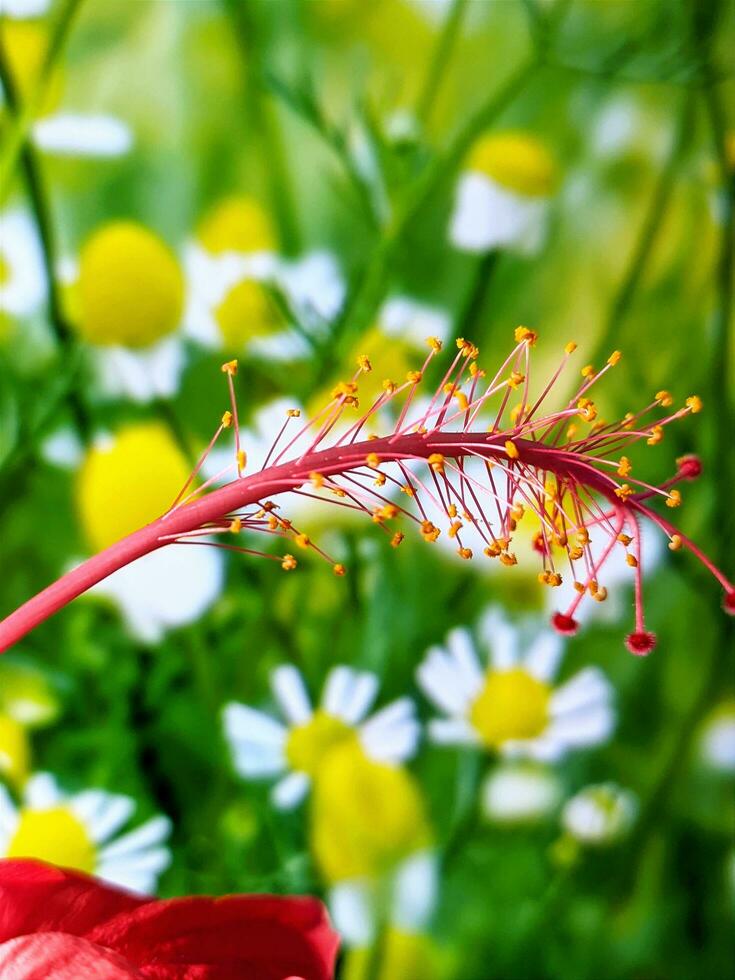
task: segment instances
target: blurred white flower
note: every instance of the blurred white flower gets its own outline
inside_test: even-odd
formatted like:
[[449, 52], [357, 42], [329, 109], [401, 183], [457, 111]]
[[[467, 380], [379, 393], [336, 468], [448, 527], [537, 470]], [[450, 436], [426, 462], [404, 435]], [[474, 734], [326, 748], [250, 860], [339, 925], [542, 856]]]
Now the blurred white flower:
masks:
[[378, 324], [383, 333], [387, 336], [425, 350], [425, 341], [430, 337], [434, 337], [443, 342], [447, 340], [451, 326], [451, 315], [442, 309], [424, 304], [406, 296], [398, 295], [390, 298], [385, 302], [379, 313]]
[[19, 317], [33, 314], [43, 302], [46, 295], [46, 278], [40, 241], [34, 224], [26, 212], [19, 209], [10, 209], [0, 213], [0, 313]]
[[548, 769], [527, 764], [505, 763], [492, 770], [485, 780], [481, 790], [481, 809], [487, 820], [502, 824], [519, 824], [536, 822], [548, 816], [560, 802], [561, 787], [557, 776]]
[[522, 657], [518, 649], [518, 631], [496, 608], [490, 608], [481, 619], [477, 630], [490, 655], [490, 665], [483, 671], [470, 631], [457, 628], [448, 634], [446, 650], [437, 646], [430, 649], [417, 671], [417, 681], [427, 696], [446, 716], [429, 723], [429, 736], [439, 744], [479, 745], [509, 757], [525, 757], [541, 761], [556, 761], [572, 749], [600, 744], [609, 738], [615, 723], [611, 685], [599, 669], [588, 666], [557, 688], [552, 686], [563, 652], [563, 640], [551, 631], [541, 633]]
[[38, 120], [33, 126], [32, 132], [34, 141], [37, 147], [45, 152], [59, 156], [119, 157], [127, 154], [133, 147], [133, 135], [129, 127], [116, 117], [100, 114], [85, 114], [65, 112]]
[[635, 821], [638, 809], [637, 799], [632, 792], [613, 783], [604, 783], [586, 787], [566, 802], [562, 812], [562, 824], [567, 833], [580, 843], [593, 846], [602, 846], [613, 843], [625, 836]]
[[511, 248], [525, 254], [532, 254], [540, 249], [545, 236], [549, 201], [556, 181], [556, 165], [545, 146], [531, 134], [516, 132], [486, 133], [471, 148], [459, 177], [449, 234], [452, 245], [463, 251], [482, 253], [499, 248]]
[[715, 708], [703, 725], [700, 740], [701, 755], [704, 762], [712, 769], [731, 774], [735, 773], [735, 702], [727, 702]]
[[51, 7], [51, 0], [0, 0], [0, 14], [10, 18], [24, 20], [45, 15]]
[[121, 836], [116, 836], [135, 812], [136, 804], [133, 798], [96, 789], [87, 790], [71, 795], [62, 792], [53, 776], [47, 773], [37, 773], [26, 782], [20, 806], [16, 806], [5, 789], [0, 786], [0, 856], [35, 858], [65, 867], [76, 869], [137, 892], [150, 893], [155, 890], [158, 878], [170, 863], [172, 855], [164, 844], [171, 831], [171, 821], [165, 816], [156, 816]]
[[282, 809], [289, 809], [301, 803], [327, 755], [338, 746], [356, 743], [371, 760], [395, 764], [414, 755], [419, 736], [419, 726], [414, 716], [414, 704], [409, 698], [398, 699], [368, 717], [378, 692], [378, 678], [373, 673], [356, 671], [346, 666], [335, 666], [328, 674], [319, 708], [313, 709], [302, 675], [294, 666], [283, 665], [272, 672], [271, 681], [273, 693], [285, 720], [285, 724], [260, 711], [236, 702], [226, 705], [223, 714], [225, 732], [232, 750], [236, 769], [246, 779], [280, 776], [272, 792], [273, 804]]

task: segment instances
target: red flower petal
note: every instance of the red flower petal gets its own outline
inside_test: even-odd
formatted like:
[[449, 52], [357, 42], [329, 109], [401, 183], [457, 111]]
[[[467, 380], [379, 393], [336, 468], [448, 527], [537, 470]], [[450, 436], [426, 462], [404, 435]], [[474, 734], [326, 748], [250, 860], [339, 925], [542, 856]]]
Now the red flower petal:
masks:
[[119, 956], [80, 937], [58, 932], [43, 932], [19, 937], [0, 944], [0, 976], [5, 980], [79, 980], [83, 978], [94, 978], [98, 980], [142, 980], [142, 974]]
[[152, 903], [122, 914], [92, 931], [88, 938], [121, 954], [140, 969], [144, 977], [156, 979], [229, 980], [245, 976], [250, 980], [281, 980], [285, 977], [295, 976], [309, 980], [328, 980], [332, 979], [338, 942], [337, 934], [330, 928], [323, 905], [313, 898], [285, 898], [255, 895], [226, 897], [217, 899], [193, 897]]
[[63, 932], [75, 935], [85, 935], [94, 927], [119, 914], [132, 911], [151, 901], [111, 887], [79, 873], [60, 869], [37, 861], [21, 859], [0, 860], [0, 942], [33, 933], [44, 932]]

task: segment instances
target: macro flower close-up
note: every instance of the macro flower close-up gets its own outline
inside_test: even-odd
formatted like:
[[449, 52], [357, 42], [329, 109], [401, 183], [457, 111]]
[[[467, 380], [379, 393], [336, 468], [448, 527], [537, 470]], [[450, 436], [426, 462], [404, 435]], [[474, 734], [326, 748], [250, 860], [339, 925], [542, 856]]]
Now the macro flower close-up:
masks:
[[0, 0], [0, 980], [735, 980], [735, 452], [735, 0]]

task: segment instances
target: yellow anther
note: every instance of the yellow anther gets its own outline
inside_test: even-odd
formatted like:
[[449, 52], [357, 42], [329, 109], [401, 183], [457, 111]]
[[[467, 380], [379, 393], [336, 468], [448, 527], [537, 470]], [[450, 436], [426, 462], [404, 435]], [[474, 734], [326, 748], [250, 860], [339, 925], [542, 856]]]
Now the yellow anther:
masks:
[[473, 558], [473, 553], [471, 549], [466, 547], [460, 547], [457, 552], [460, 558], [465, 560], [469, 560]]
[[593, 364], [586, 364], [581, 370], [581, 376], [589, 380], [594, 377], [596, 373]]
[[401, 543], [404, 539], [404, 534], [398, 530], [393, 536], [390, 543], [393, 548], [397, 548]]
[[638, 562], [636, 558], [631, 554], [626, 554], [626, 561], [629, 566], [634, 568], [638, 567]]
[[364, 354], [360, 354], [357, 358], [357, 365], [363, 372], [367, 373], [372, 370], [372, 365], [370, 361], [368, 356]]
[[314, 471], [309, 474], [309, 478], [311, 483], [314, 488], [319, 489], [323, 488], [324, 482], [324, 477], [321, 473]]
[[535, 346], [538, 339], [538, 333], [524, 326], [518, 326], [514, 332], [514, 336], [517, 343], [525, 342], [530, 346]]
[[297, 566], [298, 563], [294, 556], [290, 554], [287, 554], [283, 556], [281, 563], [282, 570], [289, 571], [294, 570]]
[[559, 573], [553, 572], [549, 572], [547, 579], [547, 584], [552, 587], [559, 587], [562, 583], [562, 577]]
[[578, 346], [576, 342], [571, 341], [566, 344], [564, 349], [566, 354], [570, 355], [576, 351]]
[[409, 497], [415, 497], [416, 491], [413, 485], [409, 484], [405, 484], [400, 487], [400, 491], [405, 494]]
[[406, 373], [406, 380], [411, 383], [416, 384], [420, 383], [422, 379], [422, 372], [417, 370], [413, 370]]
[[608, 364], [612, 366], [616, 365], [620, 360], [622, 356], [622, 352], [616, 349], [610, 356], [607, 361]]
[[619, 487], [616, 488], [614, 492], [621, 500], [625, 500], [635, 492], [632, 489], [626, 482]]
[[382, 387], [385, 392], [391, 393], [395, 392], [397, 386], [395, 382], [390, 379], [384, 379], [382, 383]]
[[519, 458], [519, 452], [514, 442], [510, 440], [505, 440], [505, 450], [507, 454], [510, 459], [515, 460]]
[[575, 423], [571, 423], [567, 428], [567, 438], [571, 440], [575, 437], [578, 431], [578, 427]]
[[632, 538], [628, 535], [624, 533], [617, 534], [617, 540], [621, 543], [626, 547], [630, 545]]
[[374, 485], [381, 487], [385, 485], [386, 481], [386, 475], [382, 473], [378, 473], [378, 474], [374, 481]]
[[376, 434], [371, 434], [367, 436], [367, 441], [373, 441], [377, 440], [381, 437], [380, 436]]
[[517, 371], [513, 371], [507, 381], [508, 387], [515, 389], [525, 381], [525, 375]]
[[628, 457], [626, 456], [622, 456], [617, 469], [617, 475], [623, 478], [628, 477], [632, 471], [632, 466]]
[[444, 384], [442, 389], [445, 394], [453, 395], [456, 390], [457, 390], [457, 386], [450, 382]]
[[424, 520], [421, 525], [421, 534], [425, 541], [430, 542], [435, 542], [440, 535], [440, 531], [430, 520]]
[[584, 594], [586, 590], [585, 585], [578, 581], [574, 581], [573, 586], [575, 590], [580, 594]]
[[304, 532], [298, 534], [293, 538], [298, 547], [306, 549], [311, 544], [309, 536]]
[[512, 566], [517, 565], [518, 561], [516, 555], [513, 553], [508, 552], [504, 552], [499, 555], [499, 558], [502, 564], [509, 567]]
[[594, 421], [597, 416], [597, 410], [593, 401], [587, 398], [581, 398], [577, 403], [577, 407], [579, 410], [580, 417], [585, 421], [590, 422]]
[[576, 537], [579, 543], [583, 546], [589, 544], [590, 540], [589, 533], [586, 528], [582, 528], [576, 533]]
[[455, 521], [450, 524], [447, 532], [449, 537], [452, 538], [456, 537], [457, 533], [462, 529], [463, 525], [460, 521]]
[[344, 565], [340, 563], [334, 564], [332, 569], [334, 574], [339, 577], [343, 577], [346, 573], [346, 569]]
[[444, 472], [444, 466], [445, 462], [443, 454], [438, 453], [432, 453], [427, 460], [430, 466], [435, 472], [442, 473]]
[[623, 428], [628, 429], [632, 428], [634, 423], [635, 417], [633, 413], [628, 412], [623, 416], [622, 423]]
[[461, 391], [457, 391], [454, 396], [454, 397], [458, 404], [461, 411], [467, 411], [469, 404], [467, 396]]
[[600, 587], [593, 595], [594, 599], [599, 602], [603, 602], [607, 600], [608, 594], [608, 590], [604, 587]]
[[221, 424], [223, 428], [228, 428], [232, 425], [233, 419], [232, 411], [225, 411], [221, 418]]
[[666, 499], [666, 505], [670, 508], [675, 508], [681, 505], [682, 499], [680, 491], [676, 489], [672, 489], [669, 493], [668, 497]]
[[683, 542], [681, 536], [677, 534], [672, 535], [672, 536], [668, 546], [670, 550], [675, 551], [680, 550], [682, 546]]
[[690, 396], [685, 400], [685, 404], [687, 408], [689, 408], [692, 413], [697, 413], [701, 412], [703, 405], [702, 400], [698, 396], [694, 395], [695, 396]]
[[650, 436], [647, 440], [647, 444], [651, 446], [655, 445], [662, 441], [664, 434], [664, 428], [660, 425], [656, 425], [652, 427]]
[[499, 556], [501, 553], [501, 546], [497, 543], [493, 543], [484, 549], [484, 554], [488, 557], [494, 558]]
[[367, 455], [365, 461], [368, 466], [369, 467], [374, 469], [378, 467], [380, 460], [378, 453], [372, 452]]
[[581, 559], [583, 555], [583, 549], [580, 547], [575, 547], [569, 550], [569, 558], [574, 561]]
[[[510, 419], [513, 424], [517, 424], [519, 417], [522, 412], [524, 407], [522, 403], [520, 403], [513, 408], [510, 412]], [[492, 427], [488, 430], [491, 431]]]
[[437, 338], [432, 336], [426, 339], [426, 343], [433, 351], [437, 353], [442, 350], [442, 341]]
[[655, 400], [664, 407], [670, 407], [673, 403], [673, 397], [668, 391], [664, 390], [659, 390], [655, 396]]
[[281, 523], [276, 516], [271, 514], [268, 518], [267, 523], [269, 530], [274, 531], [278, 529]]
[[397, 517], [399, 513], [399, 508], [395, 505], [391, 503], [386, 504], [380, 508], [380, 514], [383, 519], [393, 519]]
[[287, 417], [292, 418], [299, 418], [301, 415], [301, 409], [291, 408], [287, 410]]
[[588, 589], [591, 595], [596, 595], [599, 589], [598, 583], [596, 579], [591, 579], [588, 585]]
[[245, 469], [247, 464], [247, 454], [245, 450], [240, 449], [237, 453], [237, 463], [238, 471], [241, 471]]
[[342, 398], [352, 398], [356, 393], [358, 389], [357, 383], [352, 381], [339, 381], [332, 390], [331, 395], [333, 399]]
[[222, 364], [221, 367], [222, 372], [232, 376], [236, 375], [238, 370], [238, 363], [237, 358], [229, 361]]
[[486, 372], [482, 369], [480, 369], [474, 360], [469, 367], [469, 373], [471, 377], [483, 378], [486, 377]]
[[457, 514], [457, 508], [455, 504], [450, 504], [447, 509], [447, 515], [452, 519], [456, 518]]
[[343, 498], [347, 496], [346, 491], [341, 488], [337, 487], [330, 487], [328, 488], [336, 497]]
[[479, 354], [479, 348], [469, 341], [463, 338], [458, 338], [456, 341], [457, 348], [460, 350], [463, 357], [471, 359], [475, 359]]
[[284, 518], [277, 518], [278, 525], [284, 530], [288, 531], [292, 529], [292, 524], [291, 520]]
[[240, 532], [242, 528], [242, 520], [238, 517], [232, 520], [229, 526], [229, 531], [234, 534], [236, 534]]
[[568, 543], [568, 538], [566, 533], [560, 532], [553, 536], [554, 543], [561, 548], [565, 548]]

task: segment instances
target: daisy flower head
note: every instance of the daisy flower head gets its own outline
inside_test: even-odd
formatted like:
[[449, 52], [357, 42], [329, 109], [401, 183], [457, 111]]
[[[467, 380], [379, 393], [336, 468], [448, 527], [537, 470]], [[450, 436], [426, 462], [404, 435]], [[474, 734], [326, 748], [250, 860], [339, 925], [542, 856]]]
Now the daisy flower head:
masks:
[[632, 792], [614, 783], [610, 782], [587, 786], [567, 801], [562, 812], [562, 825], [567, 834], [578, 843], [589, 846], [605, 846], [615, 843], [627, 834], [635, 821], [638, 809], [638, 800]]
[[46, 295], [46, 277], [39, 238], [34, 224], [26, 212], [19, 209], [12, 208], [0, 213], [0, 316], [22, 317], [32, 315], [42, 304]]
[[549, 201], [557, 181], [556, 164], [547, 147], [529, 132], [491, 132], [480, 137], [471, 148], [460, 173], [449, 233], [452, 244], [462, 251], [482, 253], [499, 248], [511, 248], [526, 254], [533, 254], [541, 247], [545, 234]]
[[67, 868], [75, 869], [137, 892], [154, 892], [159, 876], [170, 863], [171, 855], [165, 843], [171, 831], [171, 821], [166, 817], [158, 814], [127, 833], [118, 834], [135, 813], [136, 803], [132, 798], [98, 789], [92, 789], [69, 795], [62, 791], [53, 775], [38, 772], [25, 783], [20, 804], [16, 806], [7, 791], [0, 787], [0, 855], [4, 858], [34, 858]]
[[481, 791], [481, 811], [488, 821], [505, 826], [536, 823], [549, 816], [559, 804], [561, 797], [561, 786], [558, 778], [552, 770], [539, 765], [514, 762], [506, 762], [493, 769], [484, 781]]
[[345, 666], [336, 666], [328, 673], [319, 707], [313, 708], [302, 674], [290, 664], [275, 668], [271, 676], [271, 687], [284, 721], [240, 703], [232, 702], [225, 707], [223, 715], [225, 734], [232, 750], [236, 771], [246, 779], [279, 777], [272, 791], [273, 802], [278, 808], [289, 809], [299, 804], [321, 772], [330, 754], [339, 747], [350, 746], [355, 752], [377, 762], [393, 766], [414, 755], [419, 737], [419, 726], [414, 716], [414, 704], [409, 698], [401, 698], [369, 715], [378, 693], [378, 679], [373, 673], [357, 671]]
[[[112, 436], [99, 437], [85, 455], [76, 478], [75, 495], [79, 520], [88, 543], [95, 549], [103, 549], [118, 540], [141, 522], [145, 523], [166, 512], [189, 475], [188, 463], [167, 429], [157, 421], [125, 425]], [[110, 599], [120, 610], [130, 633], [142, 642], [157, 643], [167, 630], [192, 623], [207, 611], [219, 595], [224, 583], [224, 565], [221, 550], [191, 543], [174, 549], [162, 549], [119, 571], [97, 587], [92, 594]]]
[[563, 652], [563, 639], [551, 632], [542, 633], [523, 654], [519, 650], [519, 634], [517, 628], [503, 617], [499, 610], [491, 607], [480, 620], [477, 633], [489, 655], [487, 666], [482, 665], [471, 633], [465, 629], [455, 629], [448, 634], [446, 648], [432, 647], [417, 670], [418, 683], [426, 695], [445, 716], [429, 722], [429, 734], [433, 741], [442, 744], [476, 745], [509, 757], [525, 757], [539, 761], [557, 761], [570, 750], [600, 744], [610, 736], [614, 723], [611, 686], [599, 668], [585, 668], [556, 688], [553, 683]]

